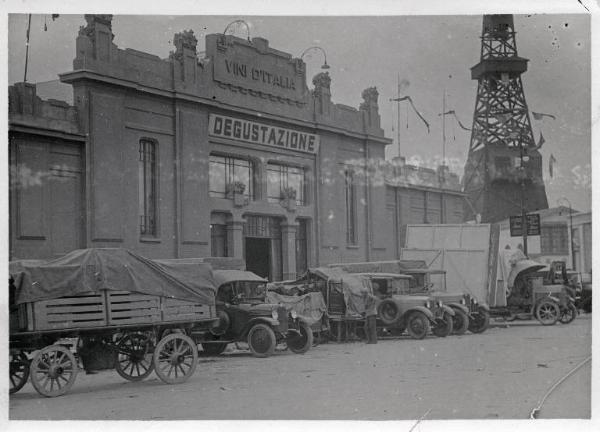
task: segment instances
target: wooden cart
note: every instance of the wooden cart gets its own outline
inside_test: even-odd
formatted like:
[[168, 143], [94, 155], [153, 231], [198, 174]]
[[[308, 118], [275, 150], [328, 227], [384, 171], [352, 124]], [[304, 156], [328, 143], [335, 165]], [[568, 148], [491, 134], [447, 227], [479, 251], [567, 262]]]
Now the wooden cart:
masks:
[[60, 341], [66, 338], [99, 338], [113, 352], [114, 367], [121, 377], [131, 381], [144, 380], [153, 370], [164, 383], [180, 383], [185, 381], [194, 373], [197, 363], [197, 345], [187, 334], [191, 328], [208, 327], [216, 320], [215, 306], [199, 304], [195, 302], [125, 291], [103, 290], [86, 294], [20, 304], [11, 308], [9, 345], [10, 357], [10, 394], [15, 393], [23, 387], [29, 377], [37, 392], [48, 397], [55, 397], [66, 393], [74, 384], [79, 368], [77, 356]]

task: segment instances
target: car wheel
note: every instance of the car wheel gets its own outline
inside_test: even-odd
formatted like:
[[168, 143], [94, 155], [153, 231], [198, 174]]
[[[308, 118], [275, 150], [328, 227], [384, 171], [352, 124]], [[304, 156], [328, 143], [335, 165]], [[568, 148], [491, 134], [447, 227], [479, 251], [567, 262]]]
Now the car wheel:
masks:
[[560, 322], [564, 324], [568, 324], [572, 322], [577, 316], [578, 312], [576, 308], [573, 304], [569, 304], [567, 307], [561, 308]]
[[414, 311], [409, 314], [407, 321], [407, 330], [410, 336], [415, 339], [422, 339], [426, 336], [430, 329], [430, 325], [429, 320], [425, 314], [419, 311]]
[[313, 333], [310, 327], [305, 322], [299, 322], [299, 334], [295, 334], [291, 335], [286, 338], [286, 342], [289, 349], [293, 352], [297, 354], [302, 354], [308, 351], [312, 347], [313, 343]]
[[454, 309], [455, 313], [453, 320], [453, 333], [457, 335], [463, 335], [467, 330], [469, 326], [469, 320], [468, 316], [465, 312], [460, 309]]
[[479, 333], [483, 333], [489, 326], [490, 320], [490, 313], [484, 310], [480, 310], [473, 313], [472, 318], [469, 322], [468, 330], [475, 334]]
[[397, 322], [400, 316], [400, 312], [397, 304], [393, 300], [387, 299], [381, 302], [378, 307], [378, 316], [382, 323], [386, 326], [391, 326]]
[[548, 300], [542, 300], [537, 306], [535, 312], [535, 316], [537, 320], [544, 325], [554, 325], [558, 320], [561, 315], [559, 307], [554, 301]]
[[443, 317], [436, 319], [436, 324], [433, 330], [433, 334], [438, 337], [445, 337], [451, 334], [453, 330], [453, 323], [452, 316], [448, 312], [444, 312]]
[[206, 355], [210, 355], [214, 356], [219, 355], [225, 350], [228, 344], [227, 342], [208, 342], [206, 343], [201, 343], [202, 349], [204, 354]]
[[266, 324], [258, 323], [253, 326], [248, 332], [247, 341], [252, 354], [257, 357], [266, 357], [271, 356], [274, 352], [276, 344], [276, 337], [274, 332], [271, 327]]

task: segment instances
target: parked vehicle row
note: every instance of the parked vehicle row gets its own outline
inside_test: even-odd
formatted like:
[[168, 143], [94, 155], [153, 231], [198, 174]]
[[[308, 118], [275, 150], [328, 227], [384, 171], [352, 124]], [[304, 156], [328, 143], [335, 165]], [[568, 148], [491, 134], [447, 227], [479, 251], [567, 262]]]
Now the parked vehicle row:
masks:
[[[406, 334], [415, 339], [422, 339], [430, 333], [438, 337], [484, 332], [490, 323], [490, 308], [469, 293], [447, 289], [444, 270], [428, 269], [421, 261], [398, 261], [340, 264], [310, 269], [296, 280], [272, 283], [223, 259], [209, 263], [202, 259], [149, 260], [124, 249], [87, 249], [75, 251], [52, 261], [20, 261], [10, 263], [9, 303], [10, 307], [9, 367], [10, 393], [18, 392], [29, 379], [38, 393], [50, 397], [62, 395], [73, 386], [81, 364], [86, 371], [114, 368], [122, 378], [132, 381], [143, 380], [153, 372], [164, 382], [173, 384], [186, 381], [194, 373], [199, 353], [219, 356], [230, 343], [244, 342], [255, 357], [267, 357], [273, 354], [277, 345], [284, 344], [292, 353], [303, 354], [314, 345], [313, 330], [338, 341], [355, 338], [364, 329], [367, 304], [377, 305], [377, 331], [381, 336]], [[542, 272], [543, 266], [524, 260], [515, 264], [511, 274], [506, 317], [510, 319], [534, 315], [542, 324], [569, 323], [576, 317], [575, 290], [565, 285], [564, 268], [556, 265]], [[66, 337], [78, 342], [73, 350], [63, 342]]]

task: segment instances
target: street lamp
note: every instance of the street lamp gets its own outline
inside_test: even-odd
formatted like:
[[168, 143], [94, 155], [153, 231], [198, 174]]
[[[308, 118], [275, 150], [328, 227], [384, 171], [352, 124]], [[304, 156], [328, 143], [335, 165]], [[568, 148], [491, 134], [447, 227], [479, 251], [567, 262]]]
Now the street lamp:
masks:
[[570, 246], [571, 270], [575, 270], [574, 246], [573, 235], [572, 207], [570, 202], [566, 197], [562, 197], [557, 200], [557, 205], [561, 206], [560, 205], [560, 201], [566, 201], [569, 207], [569, 230]]
[[318, 46], [313, 46], [304, 50], [300, 56], [301, 59], [303, 60], [304, 55], [309, 51], [314, 49], [319, 50], [323, 53], [324, 57], [324, 63], [321, 67], [321, 69], [327, 70], [331, 67], [327, 64], [326, 53], [324, 49]]
[[223, 30], [223, 35], [226, 35], [227, 32], [232, 25], [238, 24], [242, 24], [246, 27], [247, 33], [247, 38], [248, 42], [251, 42], [250, 37], [250, 28], [248, 24], [243, 20], [242, 19], [238, 19], [238, 20], [233, 21], [227, 25], [224, 31]]

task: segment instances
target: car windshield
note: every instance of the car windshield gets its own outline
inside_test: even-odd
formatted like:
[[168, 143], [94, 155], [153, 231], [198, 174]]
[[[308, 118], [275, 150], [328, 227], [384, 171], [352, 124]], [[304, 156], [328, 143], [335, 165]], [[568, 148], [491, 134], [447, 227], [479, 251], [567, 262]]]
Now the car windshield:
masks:
[[415, 274], [411, 274], [412, 278], [409, 282], [411, 292], [420, 292], [425, 290], [425, 274], [421, 273], [417, 273]]
[[250, 299], [264, 299], [266, 292], [266, 283], [258, 281], [240, 281], [238, 288], [238, 294], [241, 298]]

